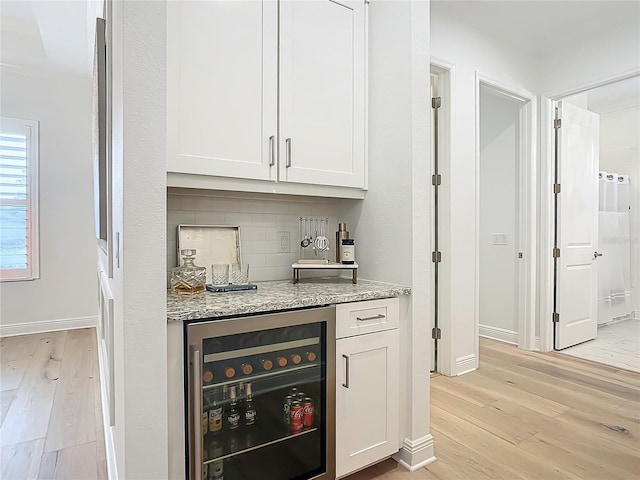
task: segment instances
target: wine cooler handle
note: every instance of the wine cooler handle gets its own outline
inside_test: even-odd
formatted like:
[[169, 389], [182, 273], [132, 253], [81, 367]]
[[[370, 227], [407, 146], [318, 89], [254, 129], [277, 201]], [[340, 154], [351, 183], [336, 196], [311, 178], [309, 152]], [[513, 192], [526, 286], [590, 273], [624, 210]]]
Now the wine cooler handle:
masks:
[[199, 380], [202, 378], [200, 360], [200, 351], [192, 347], [192, 381], [193, 409], [193, 415], [192, 420], [193, 424], [194, 444], [194, 458], [195, 466], [194, 470], [195, 476], [194, 478], [198, 480], [202, 479], [203, 460], [202, 457], [202, 433], [200, 430], [202, 427], [202, 392]]
[[346, 360], [345, 365], [345, 383], [342, 384], [343, 387], [348, 388], [349, 388], [349, 376], [350, 378], [349, 369], [349, 356], [344, 354], [341, 356]]

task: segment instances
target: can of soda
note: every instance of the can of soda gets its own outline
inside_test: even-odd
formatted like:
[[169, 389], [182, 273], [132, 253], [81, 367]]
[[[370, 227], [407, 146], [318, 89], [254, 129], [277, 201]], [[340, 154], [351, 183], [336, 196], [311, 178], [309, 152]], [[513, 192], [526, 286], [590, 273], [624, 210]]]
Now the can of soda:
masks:
[[300, 401], [294, 400], [291, 405], [290, 410], [290, 427], [292, 432], [296, 432], [302, 430], [303, 426], [303, 407]]
[[303, 405], [303, 426], [308, 427], [313, 426], [314, 420], [314, 403], [312, 398], [306, 397], [303, 402], [302, 407]]
[[298, 392], [298, 389], [294, 387], [293, 387], [289, 390], [288, 395], [289, 395], [293, 397], [297, 396]]
[[290, 424], [290, 408], [293, 401], [293, 397], [291, 395], [287, 395], [284, 399], [283, 406], [283, 423], [288, 424]]

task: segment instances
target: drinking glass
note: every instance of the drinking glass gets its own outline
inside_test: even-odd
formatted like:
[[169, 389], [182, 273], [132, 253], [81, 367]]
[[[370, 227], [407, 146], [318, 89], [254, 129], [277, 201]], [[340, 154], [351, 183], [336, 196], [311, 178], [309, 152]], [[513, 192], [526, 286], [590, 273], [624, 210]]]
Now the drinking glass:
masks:
[[244, 285], [248, 284], [249, 272], [249, 264], [243, 265], [239, 263], [233, 263], [231, 270], [231, 283], [233, 284]]
[[229, 264], [212, 264], [211, 268], [212, 270], [212, 284], [218, 286], [229, 285]]

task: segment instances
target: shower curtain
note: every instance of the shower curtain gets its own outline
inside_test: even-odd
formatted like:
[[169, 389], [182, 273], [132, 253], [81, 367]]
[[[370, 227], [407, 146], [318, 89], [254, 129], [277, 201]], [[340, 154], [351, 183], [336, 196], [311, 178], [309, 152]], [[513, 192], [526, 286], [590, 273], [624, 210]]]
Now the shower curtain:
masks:
[[602, 171], [599, 175], [599, 252], [604, 255], [598, 259], [598, 325], [632, 314], [631, 295], [630, 266], [630, 231], [629, 227], [630, 207], [630, 180], [628, 176]]

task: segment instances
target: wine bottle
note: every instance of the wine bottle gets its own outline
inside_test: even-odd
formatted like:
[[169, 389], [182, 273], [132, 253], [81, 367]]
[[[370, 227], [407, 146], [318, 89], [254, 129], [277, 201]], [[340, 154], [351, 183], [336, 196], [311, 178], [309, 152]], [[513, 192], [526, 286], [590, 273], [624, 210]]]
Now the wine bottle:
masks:
[[311, 350], [306, 352], [305, 353], [305, 357], [308, 362], [315, 362], [317, 358], [317, 355], [315, 351]]
[[250, 426], [255, 424], [257, 415], [256, 416], [256, 411], [253, 404], [251, 383], [247, 383], [246, 388], [246, 398], [244, 412], [244, 426]]
[[231, 378], [235, 377], [236, 373], [236, 369], [231, 365], [228, 365], [224, 367], [224, 374], [227, 379], [231, 379]]
[[273, 361], [268, 358], [262, 358], [259, 360], [263, 370], [268, 371], [272, 369], [273, 367]]
[[235, 431], [239, 428], [240, 422], [240, 413], [237, 406], [236, 389], [235, 385], [229, 388], [230, 404], [226, 414], [227, 428], [231, 431]]
[[213, 435], [217, 435], [222, 431], [223, 425], [223, 409], [221, 396], [221, 392], [216, 389], [213, 394], [213, 402], [209, 410], [208, 427], [209, 432]]
[[212, 383], [214, 379], [214, 375], [213, 370], [214, 369], [205, 367], [203, 371], [202, 377], [203, 383], [204, 385], [208, 385]]
[[282, 367], [286, 367], [288, 363], [288, 361], [286, 357], [284, 356], [279, 356], [276, 358], [276, 362], [277, 366]]
[[253, 371], [253, 366], [247, 361], [246, 361], [241, 364], [241, 369], [240, 367], [241, 372], [245, 375], [250, 375]]
[[293, 365], [297, 365], [301, 363], [302, 362], [302, 358], [300, 354], [294, 352], [289, 355], [290, 360]]

